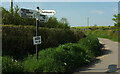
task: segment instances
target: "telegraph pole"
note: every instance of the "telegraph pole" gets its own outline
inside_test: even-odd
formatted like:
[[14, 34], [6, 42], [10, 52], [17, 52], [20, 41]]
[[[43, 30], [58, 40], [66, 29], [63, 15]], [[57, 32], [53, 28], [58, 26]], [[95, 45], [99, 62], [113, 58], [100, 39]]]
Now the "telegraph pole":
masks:
[[89, 17], [87, 17], [87, 26], [89, 26]]
[[11, 0], [11, 11], [13, 17], [13, 0]]
[[13, 0], [11, 0], [11, 16], [12, 14], [11, 18], [12, 22], [11, 24], [13, 24]]
[[13, 0], [11, 0], [11, 9], [13, 9]]

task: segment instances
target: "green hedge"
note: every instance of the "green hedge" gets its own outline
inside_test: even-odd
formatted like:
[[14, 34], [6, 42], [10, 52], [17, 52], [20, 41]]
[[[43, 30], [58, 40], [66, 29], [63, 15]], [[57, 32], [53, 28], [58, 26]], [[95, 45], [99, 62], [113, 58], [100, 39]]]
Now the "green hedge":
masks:
[[[34, 37], [36, 33], [36, 29], [35, 26], [23, 26], [5, 25], [7, 26], [2, 26], [2, 39], [3, 51], [3, 55], [9, 54], [10, 55], [14, 55], [16, 57], [20, 55], [21, 58], [23, 57], [21, 55], [27, 55], [33, 53], [31, 54], [35, 53], [35, 46], [33, 44], [33, 35]], [[59, 44], [70, 43], [68, 42], [73, 42], [73, 43], [78, 41], [80, 39], [84, 37], [85, 37], [84, 33], [83, 33], [80, 31], [73, 30], [67, 29], [50, 28], [42, 28], [40, 27], [38, 32], [39, 33], [37, 34], [42, 36], [42, 44], [38, 45], [38, 48], [39, 50], [51, 47], [55, 47], [59, 45]]]
[[[91, 59], [101, 54], [101, 47], [99, 42], [97, 38], [91, 37], [87, 37], [82, 39], [77, 43], [69, 43], [61, 45], [60, 45], [56, 48], [48, 48], [45, 50], [43, 50], [39, 51], [39, 58], [37, 62], [36, 61], [36, 57], [35, 53], [32, 57], [32, 55], [29, 55], [29, 57], [24, 59], [24, 61], [22, 61], [22, 66], [20, 70], [23, 72], [71, 72], [78, 68], [79, 67], [87, 64], [92, 61], [91, 60]], [[8, 61], [3, 59], [3, 72], [7, 71], [5, 70], [7, 69], [12, 69], [10, 68], [5, 64], [11, 64], [10, 62], [6, 62]], [[14, 66], [14, 64], [9, 65], [13, 68], [12, 66], [13, 65]], [[18, 68], [19, 70], [19, 65]], [[6, 56], [5, 58], [7, 58]], [[9, 71], [11, 70], [7, 70]]]

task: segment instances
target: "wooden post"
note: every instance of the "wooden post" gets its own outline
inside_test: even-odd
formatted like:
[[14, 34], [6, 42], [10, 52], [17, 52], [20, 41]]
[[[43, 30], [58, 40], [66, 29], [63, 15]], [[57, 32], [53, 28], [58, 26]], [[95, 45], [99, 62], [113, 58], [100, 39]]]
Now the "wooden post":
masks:
[[11, 24], [13, 24], [13, 0], [11, 0]]

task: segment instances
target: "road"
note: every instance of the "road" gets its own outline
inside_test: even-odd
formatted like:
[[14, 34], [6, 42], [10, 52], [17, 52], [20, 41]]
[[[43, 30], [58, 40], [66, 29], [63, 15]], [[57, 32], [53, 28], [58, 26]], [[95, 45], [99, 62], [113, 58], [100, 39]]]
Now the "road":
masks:
[[92, 63], [91, 64], [91, 65], [80, 67], [77, 71], [76, 70], [74, 74], [77, 74], [81, 72], [106, 72], [104, 73], [108, 72], [106, 73], [111, 72], [118, 72], [120, 69], [119, 70], [120, 66], [118, 69], [118, 43], [120, 46], [120, 43], [112, 41], [108, 39], [99, 38], [100, 43], [104, 45], [104, 48], [102, 48], [104, 53], [102, 56], [96, 57], [96, 60]]

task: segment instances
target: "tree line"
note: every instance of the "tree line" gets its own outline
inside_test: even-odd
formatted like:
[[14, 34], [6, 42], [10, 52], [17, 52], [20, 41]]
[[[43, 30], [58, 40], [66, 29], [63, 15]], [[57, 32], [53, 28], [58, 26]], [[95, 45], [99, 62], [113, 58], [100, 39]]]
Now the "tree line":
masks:
[[[17, 25], [26, 25], [24, 26], [28, 25], [26, 26], [30, 25], [34, 25], [33, 26], [37, 23], [36, 22], [35, 18], [25, 18], [19, 17], [21, 16], [17, 13], [19, 9], [20, 8], [16, 5], [13, 10], [13, 13], [10, 8], [10, 10], [8, 10], [3, 7], [1, 7], [2, 9], [2, 24], [5, 25], [10, 25], [8, 24]], [[49, 20], [46, 22], [39, 22], [39, 26], [41, 27], [56, 28], [70, 28], [68, 20], [65, 18], [61, 18], [59, 22], [56, 17], [49, 17]]]

